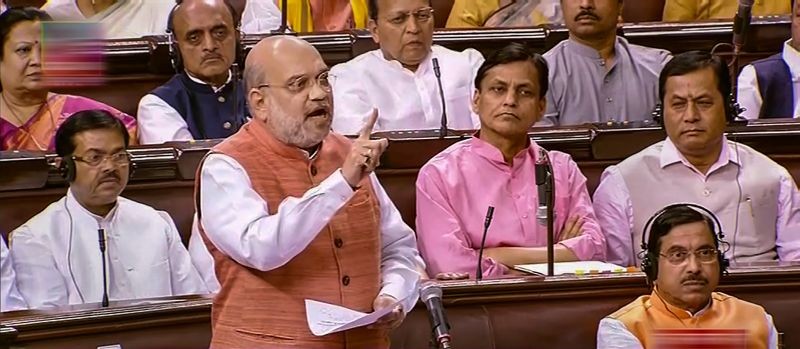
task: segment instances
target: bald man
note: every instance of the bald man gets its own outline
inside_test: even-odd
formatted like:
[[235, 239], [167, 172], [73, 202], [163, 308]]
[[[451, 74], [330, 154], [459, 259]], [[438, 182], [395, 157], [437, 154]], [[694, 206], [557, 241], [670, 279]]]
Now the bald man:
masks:
[[[373, 173], [387, 144], [385, 139], [371, 140], [369, 136], [377, 118], [377, 111], [364, 126], [358, 138], [352, 141], [330, 132], [332, 105], [328, 68], [319, 53], [305, 41], [291, 37], [272, 37], [260, 41], [248, 55], [245, 73], [247, 101], [253, 118], [234, 135], [213, 148], [201, 165], [197, 182], [199, 231], [213, 259], [221, 288], [212, 305], [212, 348], [315, 347], [334, 348], [388, 348], [388, 331], [397, 326], [415, 303], [419, 274], [414, 270], [422, 264], [413, 232], [405, 223]], [[336, 304], [362, 312], [392, 307], [392, 311], [371, 326], [318, 337], [309, 332], [304, 303], [308, 299]]]
[[172, 10], [170, 35], [174, 45], [174, 57], [172, 61], [176, 73], [168, 82], [145, 95], [139, 103], [137, 115], [139, 141], [143, 144], [158, 144], [170, 141], [185, 141], [197, 139], [215, 139], [228, 137], [236, 132], [246, 120], [245, 92], [232, 67], [237, 58], [237, 42], [240, 36], [236, 12], [222, 0], [184, 0]]

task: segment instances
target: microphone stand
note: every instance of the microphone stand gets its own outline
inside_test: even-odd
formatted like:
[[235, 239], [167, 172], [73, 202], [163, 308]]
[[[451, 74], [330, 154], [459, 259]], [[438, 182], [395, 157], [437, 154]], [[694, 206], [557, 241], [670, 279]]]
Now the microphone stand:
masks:
[[547, 215], [547, 276], [554, 276], [554, 209], [553, 201], [554, 193], [553, 182], [552, 169], [548, 164], [545, 184]]
[[281, 24], [277, 30], [275, 31], [280, 34], [284, 34], [288, 32], [289, 27], [288, 26], [288, 0], [282, 0], [281, 3]]
[[101, 253], [102, 269], [103, 283], [103, 289], [102, 302], [101, 304], [104, 308], [109, 306], [109, 302], [107, 282], [107, 276], [106, 253], [106, 242], [104, 229], [100, 228], [102, 229], [98, 229], [98, 237], [99, 245]]

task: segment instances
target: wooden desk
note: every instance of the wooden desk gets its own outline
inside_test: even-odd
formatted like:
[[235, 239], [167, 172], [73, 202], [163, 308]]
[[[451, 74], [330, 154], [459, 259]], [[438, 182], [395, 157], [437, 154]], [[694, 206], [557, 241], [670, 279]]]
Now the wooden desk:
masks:
[[[597, 326], [600, 319], [648, 291], [641, 272], [619, 276], [555, 277], [546, 279], [522, 278], [487, 280], [477, 286], [473, 280], [443, 284], [443, 301], [452, 330], [454, 348], [594, 348]], [[101, 345], [121, 344], [124, 349], [156, 349], [169, 348], [192, 349], [207, 348], [210, 338], [209, 312], [211, 300], [190, 296], [177, 302], [145, 305], [116, 305], [111, 308], [99, 309], [94, 305], [86, 305], [87, 309], [62, 312], [20, 312], [3, 314], [0, 321], [6, 328], [0, 329], [0, 349], [21, 346], [29, 349], [48, 348], [93, 348]], [[739, 270], [724, 278], [719, 290], [762, 305], [773, 317], [778, 330], [784, 333], [785, 348], [800, 348], [800, 296], [800, 268], [796, 266], [759, 270]], [[392, 336], [392, 348], [426, 349], [430, 329], [425, 308], [419, 303]]]
[[[137, 148], [132, 150], [132, 159], [137, 166], [133, 177], [123, 196], [169, 212], [181, 232], [184, 242], [188, 241], [194, 208], [192, 198], [195, 172], [201, 158], [217, 141], [186, 142]], [[665, 139], [662, 129], [645, 124], [604, 125], [535, 129], [530, 136], [547, 149], [563, 151], [571, 155], [587, 178], [590, 194], [596, 188], [603, 170], [653, 143]], [[13, 153], [0, 153], [0, 168], [9, 169], [0, 173], [0, 232], [7, 234], [63, 195], [66, 189], [64, 181], [52, 165], [53, 155], [27, 153], [17, 158], [9, 158]], [[390, 145], [376, 174], [406, 221], [413, 229], [415, 225], [415, 183], [418, 171], [431, 157], [453, 144], [468, 137], [470, 132], [442, 139], [430, 136], [430, 131], [389, 133]], [[782, 120], [729, 128], [729, 137], [755, 148], [789, 169], [796, 181], [800, 179], [800, 145], [796, 140], [800, 133], [800, 121]]]

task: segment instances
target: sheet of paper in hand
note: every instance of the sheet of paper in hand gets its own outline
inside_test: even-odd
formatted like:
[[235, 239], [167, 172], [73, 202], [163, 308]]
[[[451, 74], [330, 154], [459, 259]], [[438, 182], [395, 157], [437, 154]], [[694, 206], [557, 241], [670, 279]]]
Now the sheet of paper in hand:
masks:
[[340, 306], [307, 299], [305, 300], [307, 321], [310, 329], [313, 334], [317, 336], [323, 336], [328, 334], [351, 329], [372, 324], [385, 315], [388, 314], [400, 304], [400, 301], [394, 303], [390, 306], [372, 313], [364, 313]]
[[709, 329], [687, 328], [685, 329], [663, 329], [654, 331], [652, 335], [653, 349], [747, 349], [747, 331], [742, 329]]

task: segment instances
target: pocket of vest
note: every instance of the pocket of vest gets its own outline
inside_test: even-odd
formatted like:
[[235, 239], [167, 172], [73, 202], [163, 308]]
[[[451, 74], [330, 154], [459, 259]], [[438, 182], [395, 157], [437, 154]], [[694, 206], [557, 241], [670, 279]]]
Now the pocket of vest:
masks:
[[234, 328], [235, 333], [243, 336], [252, 338], [253, 337], [261, 339], [267, 339], [292, 340], [296, 338], [284, 335], [271, 334], [259, 332], [244, 329]]

